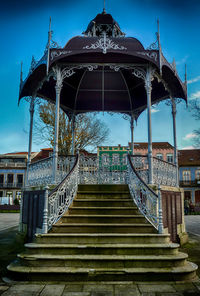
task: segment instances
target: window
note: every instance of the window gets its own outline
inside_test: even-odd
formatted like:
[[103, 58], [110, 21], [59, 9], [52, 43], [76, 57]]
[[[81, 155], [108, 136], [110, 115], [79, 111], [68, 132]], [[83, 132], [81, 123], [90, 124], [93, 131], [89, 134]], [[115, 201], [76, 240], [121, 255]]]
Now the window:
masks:
[[14, 175], [12, 174], [8, 174], [7, 177], [7, 183], [11, 185], [13, 185]]
[[109, 154], [102, 154], [102, 164], [107, 165], [109, 164]]
[[17, 177], [17, 186], [21, 187], [23, 184], [23, 174], [18, 174]]
[[200, 170], [196, 170], [195, 174], [196, 176], [196, 180], [199, 181], [200, 181]]
[[0, 174], [0, 186], [3, 186], [4, 180], [4, 174]]
[[3, 197], [3, 191], [0, 191], [0, 197]]
[[122, 161], [125, 166], [127, 163], [127, 154], [124, 154], [123, 156], [123, 160]]
[[12, 198], [13, 196], [13, 192], [11, 191], [7, 191], [6, 194], [6, 196]]
[[190, 184], [191, 176], [191, 172], [188, 170], [184, 170], [186, 171], [183, 171], [182, 175], [183, 173], [183, 182], [188, 184], [189, 182]]
[[162, 160], [163, 160], [163, 154], [161, 153], [157, 153], [156, 156], [158, 158]]
[[167, 154], [167, 162], [173, 163], [173, 155], [174, 154], [171, 153]]
[[113, 154], [112, 159], [113, 164], [119, 164], [119, 154]]
[[17, 191], [16, 193], [16, 197], [20, 202], [21, 200], [21, 191]]

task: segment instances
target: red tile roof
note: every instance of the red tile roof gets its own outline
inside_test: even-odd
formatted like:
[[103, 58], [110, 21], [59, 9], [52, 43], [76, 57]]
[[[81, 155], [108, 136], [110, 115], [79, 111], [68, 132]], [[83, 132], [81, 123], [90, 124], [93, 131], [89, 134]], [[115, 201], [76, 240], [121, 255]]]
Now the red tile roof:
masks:
[[179, 150], [178, 153], [178, 160], [179, 166], [200, 166], [200, 149], [192, 149], [190, 150]]
[[[152, 148], [155, 149], [173, 149], [173, 147], [170, 143], [166, 142], [152, 142]], [[135, 142], [134, 144], [134, 148], [137, 149], [137, 148], [140, 149], [148, 149], [148, 143], [146, 142]], [[131, 146], [131, 143], [129, 143], [129, 146]]]

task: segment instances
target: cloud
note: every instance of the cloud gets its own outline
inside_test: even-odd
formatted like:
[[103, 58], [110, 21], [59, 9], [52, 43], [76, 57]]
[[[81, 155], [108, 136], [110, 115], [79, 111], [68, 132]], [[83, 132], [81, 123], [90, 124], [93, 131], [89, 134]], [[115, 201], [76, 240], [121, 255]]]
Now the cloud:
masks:
[[188, 84], [191, 84], [200, 80], [200, 76], [198, 76], [194, 78], [187, 81]]
[[183, 147], [182, 150], [186, 150], [197, 149], [195, 147], [191, 146], [185, 146], [187, 147]]
[[200, 91], [196, 91], [198, 92], [193, 93], [189, 96], [189, 100], [197, 99], [200, 98]]
[[[186, 135], [183, 139], [183, 140], [187, 141], [197, 137], [197, 135], [193, 133], [190, 133]], [[189, 148], [188, 147], [188, 149], [189, 149]]]
[[159, 112], [161, 110], [152, 108], [151, 111], [152, 114], [155, 113]]
[[176, 65], [180, 65], [185, 64], [189, 56], [190, 55], [187, 55], [180, 60], [176, 62]]

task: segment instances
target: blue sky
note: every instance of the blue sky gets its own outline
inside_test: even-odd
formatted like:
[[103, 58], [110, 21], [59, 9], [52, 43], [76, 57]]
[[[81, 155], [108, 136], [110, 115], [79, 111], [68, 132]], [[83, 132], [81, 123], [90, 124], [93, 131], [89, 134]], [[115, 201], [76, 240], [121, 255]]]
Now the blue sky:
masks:
[[[71, 1], [63, 0], [58, 1], [48, 0], [19, 0], [1, 1], [0, 6], [1, 46], [0, 49], [1, 62], [0, 73], [0, 98], [1, 102], [0, 115], [0, 153], [19, 151], [27, 151], [28, 147], [29, 113], [29, 104], [23, 99], [18, 107], [20, 64], [23, 60], [24, 79], [29, 71], [32, 55], [39, 60], [43, 54], [47, 41], [49, 16], [52, 17], [53, 38], [59, 45], [64, 46], [71, 37], [81, 34], [86, 28], [88, 24], [103, 8], [103, 0], [83, 1], [75, 0]], [[158, 17], [160, 21], [161, 45], [165, 57], [171, 62], [175, 58], [179, 75], [184, 80], [184, 65], [187, 64], [188, 74], [188, 99], [200, 98], [200, 24], [199, 20], [200, 8], [200, 1], [196, 0], [167, 1], [153, 0], [125, 0], [106, 0], [106, 12], [111, 13], [127, 36], [136, 37], [146, 47], [155, 41], [156, 23]], [[153, 141], [168, 141], [173, 144], [171, 109], [162, 102], [154, 110], [152, 114], [152, 125]], [[200, 122], [194, 120], [183, 101], [177, 107], [177, 125], [178, 147], [180, 149], [192, 146], [193, 136], [193, 130], [199, 127]], [[130, 139], [130, 133], [129, 122], [116, 115], [112, 116], [105, 114], [100, 117], [110, 127], [110, 137], [107, 145], [127, 144]], [[146, 112], [143, 112], [138, 121], [135, 131], [135, 142], [147, 141], [147, 131]], [[33, 151], [39, 151], [40, 148], [47, 147], [47, 144], [41, 143], [33, 143]]]

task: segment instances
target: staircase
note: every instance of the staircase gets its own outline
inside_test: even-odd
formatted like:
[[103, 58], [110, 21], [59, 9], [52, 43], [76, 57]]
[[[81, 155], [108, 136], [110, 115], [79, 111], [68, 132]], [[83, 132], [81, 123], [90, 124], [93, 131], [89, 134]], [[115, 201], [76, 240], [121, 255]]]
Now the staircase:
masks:
[[26, 244], [26, 251], [22, 254], [18, 254], [18, 260], [8, 265], [8, 269], [17, 279], [53, 281], [171, 281], [191, 281], [195, 279], [197, 266], [192, 263], [187, 261], [187, 254], [178, 252], [179, 245], [170, 242], [170, 238], [168, 234], [158, 234], [156, 229], [141, 215], [131, 199], [127, 185], [79, 185], [77, 195], [69, 209], [61, 219], [54, 225], [49, 233], [37, 235], [34, 242]]

